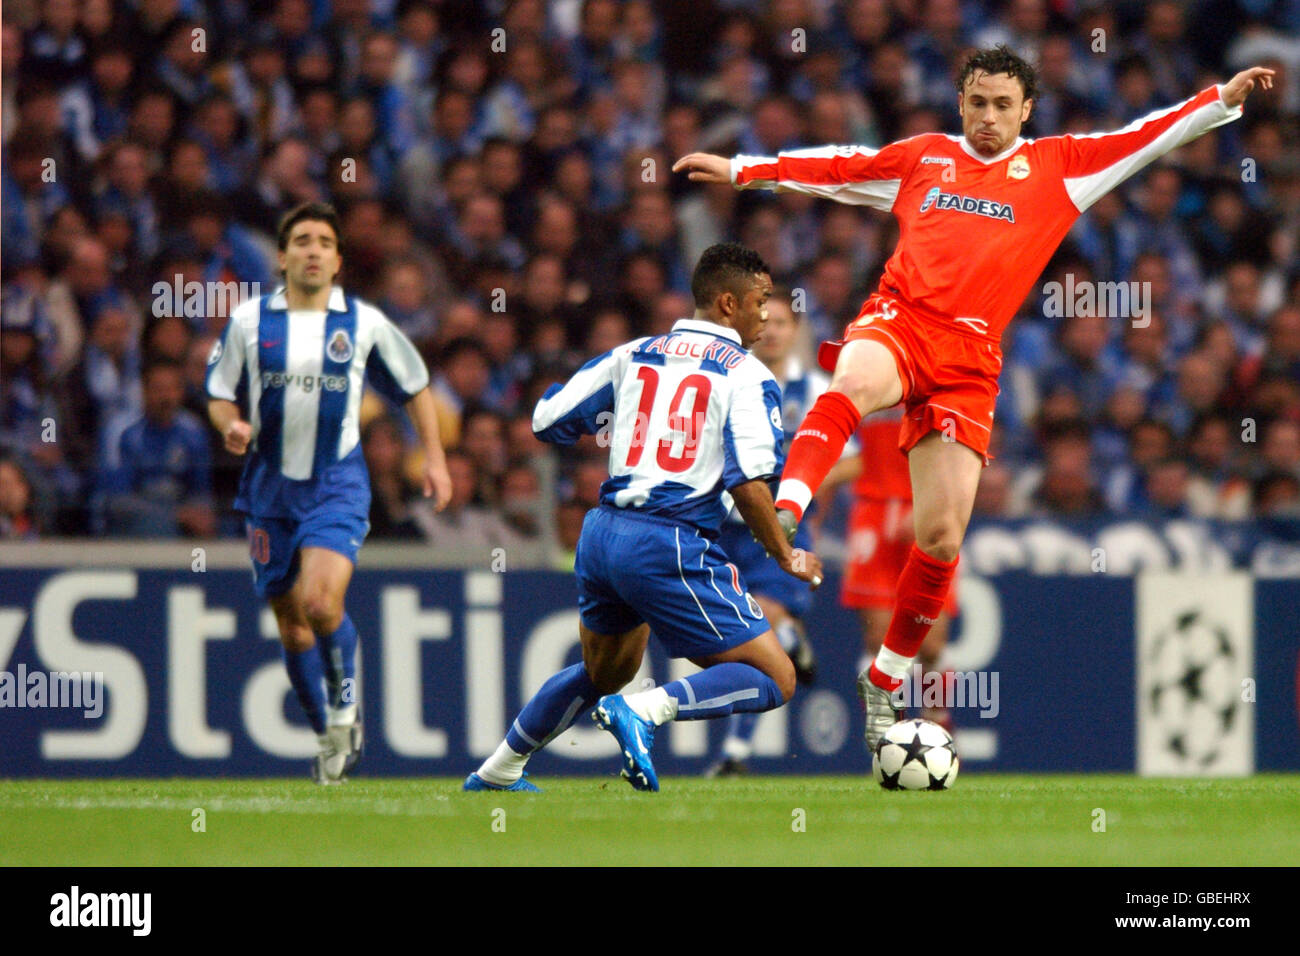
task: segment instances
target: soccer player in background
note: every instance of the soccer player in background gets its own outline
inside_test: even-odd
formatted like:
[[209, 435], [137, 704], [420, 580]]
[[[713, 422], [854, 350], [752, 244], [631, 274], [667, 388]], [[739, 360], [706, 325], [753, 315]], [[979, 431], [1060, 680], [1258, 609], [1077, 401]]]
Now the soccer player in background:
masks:
[[[610, 478], [601, 485], [601, 505], [587, 513], [577, 548], [575, 575], [578, 584], [582, 660], [551, 677], [524, 707], [496, 751], [464, 782], [465, 790], [537, 791], [522, 774], [528, 759], [593, 707], [595, 721], [619, 740], [624, 775], [636, 790], [659, 789], [651, 755], [655, 729], [667, 721], [701, 719], [773, 709], [791, 699], [796, 683], [793, 665], [738, 571], [715, 541], [728, 509], [722, 494], [728, 491], [752, 531], [783, 571], [815, 586], [821, 583], [821, 564], [815, 555], [794, 549], [778, 521], [769, 484], [781, 470], [783, 437], [779, 388], [771, 373], [747, 349], [763, 333], [772, 286], [767, 266], [755, 251], [727, 242], [706, 248], [692, 276], [695, 315], [678, 320], [668, 334], [636, 339], [588, 362], [565, 384], [550, 387], [534, 410], [533, 429], [541, 440], [568, 446], [587, 433], [608, 439]], [[705, 670], [663, 686], [624, 696], [616, 694], [639, 670], [651, 629], [671, 657], [689, 659]]]
[[[858, 611], [862, 623], [865, 657], [858, 669], [866, 670], [882, 646], [897, 598], [897, 586], [913, 545], [912, 496], [907, 457], [898, 451], [901, 408], [870, 414], [861, 423], [855, 435], [860, 453], [842, 458], [829, 472], [813, 503], [817, 508], [808, 512], [815, 527], [819, 527], [839, 486], [853, 481], [853, 499], [846, 536], [847, 554], [841, 592], [842, 605]], [[938, 671], [942, 653], [947, 644], [952, 617], [958, 613], [955, 581], [942, 611], [921, 644], [917, 656], [923, 674]], [[921, 708], [920, 716], [953, 731], [952, 715], [945, 705]]]
[[[781, 645], [793, 662], [798, 683], [811, 684], [816, 674], [814, 653], [802, 622], [811, 605], [812, 591], [808, 584], [783, 572], [752, 535], [739, 511], [733, 508], [720, 528], [718, 543], [737, 568], [764, 612]], [[784, 448], [788, 448], [795, 426], [829, 384], [829, 377], [819, 368], [806, 368], [795, 353], [800, 344], [801, 318], [782, 297], [768, 300], [768, 322], [751, 352], [773, 373], [781, 393]], [[731, 715], [718, 758], [705, 773], [709, 777], [743, 774], [754, 747], [752, 743], [760, 715], [752, 711]], [[792, 545], [807, 551], [812, 550], [812, 523], [800, 524]]]
[[[256, 593], [269, 602], [277, 620], [285, 665], [295, 693], [318, 739], [319, 751], [312, 768], [313, 779], [322, 784], [340, 783], [359, 757], [362, 740], [356, 685], [357, 631], [343, 604], [357, 554], [369, 528], [370, 485], [359, 439], [359, 411], [365, 382], [408, 410], [424, 447], [424, 491], [440, 510], [451, 496], [450, 483], [425, 364], [411, 342], [376, 308], [349, 295], [334, 283], [342, 265], [337, 215], [330, 205], [307, 202], [286, 213], [278, 229], [278, 261], [285, 285], [271, 294], [239, 304], [208, 359], [209, 418], [232, 454], [248, 454], [234, 506], [246, 516]], [[238, 403], [246, 389], [248, 418], [243, 417]]]
[[796, 191], [894, 212], [901, 234], [879, 284], [839, 342], [824, 343], [818, 361], [833, 373], [831, 385], [804, 419], [791, 446], [776, 501], [786, 527], [799, 520], [865, 414], [904, 403], [898, 446], [908, 454], [914, 505], [915, 542], [898, 583], [898, 597], [881, 652], [858, 679], [870, 749], [901, 715], [890, 702], [948, 596], [988, 447], [1001, 366], [1000, 336], [1075, 220], [1099, 198], [1162, 155], [1241, 115], [1244, 100], [1257, 83], [1271, 89], [1274, 71], [1257, 66], [1111, 133], [1024, 140], [1019, 134], [1033, 107], [1035, 76], [1033, 68], [1005, 45], [972, 54], [958, 76], [958, 108], [964, 135], [923, 134], [878, 148], [829, 145], [767, 157], [688, 154], [673, 165], [694, 181]]

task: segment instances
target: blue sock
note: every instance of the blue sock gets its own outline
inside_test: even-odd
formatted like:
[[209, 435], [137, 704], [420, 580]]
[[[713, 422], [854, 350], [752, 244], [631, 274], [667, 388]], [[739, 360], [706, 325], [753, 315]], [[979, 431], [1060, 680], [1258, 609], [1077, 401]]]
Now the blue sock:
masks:
[[752, 740], [759, 718], [759, 713], [754, 711], [734, 712], [728, 722], [727, 737], [749, 744]]
[[516, 754], [528, 754], [540, 749], [566, 729], [575, 721], [594, 706], [600, 695], [582, 663], [571, 666], [551, 677], [525, 706], [507, 733], [505, 742]]
[[784, 701], [779, 689], [771, 678], [752, 666], [736, 662], [729, 662], [709, 667], [697, 674], [664, 685], [663, 690], [678, 701], [678, 720], [692, 720], [712, 718], [745, 712], [762, 712], [781, 706]]
[[[356, 665], [357, 631], [349, 616], [345, 613], [339, 626], [333, 633], [326, 635], [317, 635], [317, 644], [322, 659], [330, 706], [337, 708], [349, 704], [356, 703], [357, 697], [355, 685]], [[343, 700], [344, 688], [350, 688], [349, 700]]]
[[283, 659], [292, 685], [300, 703], [313, 728], [318, 735], [326, 733], [326, 698], [320, 652], [314, 647], [302, 652], [292, 652], [281, 645]]

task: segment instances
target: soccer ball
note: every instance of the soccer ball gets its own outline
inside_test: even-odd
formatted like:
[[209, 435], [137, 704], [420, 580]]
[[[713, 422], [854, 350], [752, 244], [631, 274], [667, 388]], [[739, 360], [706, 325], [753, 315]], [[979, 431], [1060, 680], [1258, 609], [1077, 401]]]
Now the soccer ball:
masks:
[[896, 722], [882, 737], [873, 754], [873, 776], [882, 788], [890, 790], [942, 790], [950, 788], [957, 777], [959, 762], [953, 739], [947, 730], [935, 723], [920, 718]]

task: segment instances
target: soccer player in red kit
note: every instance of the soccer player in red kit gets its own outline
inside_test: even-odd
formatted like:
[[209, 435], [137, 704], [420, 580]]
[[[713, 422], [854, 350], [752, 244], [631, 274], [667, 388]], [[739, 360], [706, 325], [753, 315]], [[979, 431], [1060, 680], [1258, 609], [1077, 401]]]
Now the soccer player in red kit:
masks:
[[690, 154], [675, 163], [691, 180], [794, 191], [891, 211], [899, 221], [900, 238], [876, 290], [839, 342], [823, 344], [819, 359], [833, 373], [831, 386], [807, 414], [790, 448], [776, 502], [790, 528], [798, 521], [864, 414], [903, 402], [899, 447], [908, 454], [914, 505], [915, 542], [898, 583], [898, 597], [882, 649], [857, 682], [866, 711], [866, 740], [871, 749], [899, 715], [890, 701], [945, 603], [987, 454], [1001, 364], [1000, 335], [1077, 218], [1099, 198], [1162, 155], [1241, 115], [1244, 101], [1257, 83], [1270, 90], [1275, 72], [1258, 66], [1110, 133], [1023, 140], [1019, 132], [1033, 109], [1034, 69], [1010, 49], [1002, 46], [971, 55], [957, 80], [963, 135], [923, 134], [876, 149], [858, 146], [826, 146], [767, 157]]

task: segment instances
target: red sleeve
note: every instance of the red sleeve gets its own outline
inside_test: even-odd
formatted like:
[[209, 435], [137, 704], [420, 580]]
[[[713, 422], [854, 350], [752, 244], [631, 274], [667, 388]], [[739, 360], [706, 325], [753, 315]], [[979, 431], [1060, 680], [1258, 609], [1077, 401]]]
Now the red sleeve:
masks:
[[731, 159], [732, 181], [737, 188], [763, 188], [803, 192], [852, 204], [869, 205], [888, 210], [892, 205], [902, 181], [915, 165], [920, 136], [874, 149], [864, 146], [826, 146], [783, 152], [775, 158], [739, 155]]

